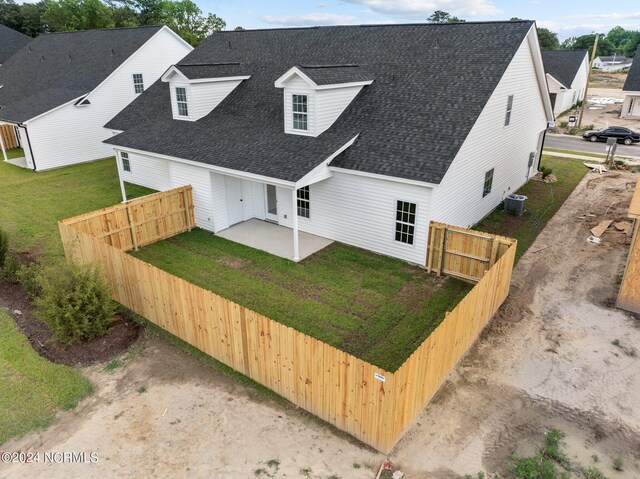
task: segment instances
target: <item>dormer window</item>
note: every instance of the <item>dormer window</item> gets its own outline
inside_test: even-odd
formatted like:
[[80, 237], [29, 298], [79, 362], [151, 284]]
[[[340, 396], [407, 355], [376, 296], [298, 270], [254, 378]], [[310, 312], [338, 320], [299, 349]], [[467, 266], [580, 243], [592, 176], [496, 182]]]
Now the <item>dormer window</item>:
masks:
[[303, 95], [293, 94], [292, 97], [293, 127], [294, 130], [308, 131], [308, 95]]
[[187, 117], [189, 116], [186, 89], [182, 87], [175, 87], [178, 114], [181, 116]]

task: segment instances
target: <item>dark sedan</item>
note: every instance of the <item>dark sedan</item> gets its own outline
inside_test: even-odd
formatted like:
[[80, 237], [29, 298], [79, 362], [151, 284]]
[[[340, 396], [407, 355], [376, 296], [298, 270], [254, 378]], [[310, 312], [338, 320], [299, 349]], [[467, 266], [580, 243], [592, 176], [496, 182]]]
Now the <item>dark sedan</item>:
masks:
[[617, 142], [621, 142], [627, 145], [638, 142], [640, 142], [640, 133], [624, 127], [610, 127], [605, 129], [588, 131], [583, 134], [583, 139], [594, 142], [599, 141], [605, 141], [609, 138], [616, 138]]

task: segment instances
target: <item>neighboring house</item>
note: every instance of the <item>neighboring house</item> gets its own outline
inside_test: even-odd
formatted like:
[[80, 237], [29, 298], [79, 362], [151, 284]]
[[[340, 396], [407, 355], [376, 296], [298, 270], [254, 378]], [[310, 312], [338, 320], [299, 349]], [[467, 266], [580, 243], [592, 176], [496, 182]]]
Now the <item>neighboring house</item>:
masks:
[[588, 51], [584, 50], [577, 50], [575, 51], [543, 51], [542, 54], [547, 80], [548, 89], [553, 107], [554, 115], [557, 116], [575, 106], [577, 102], [583, 101], [586, 91], [589, 69]]
[[0, 66], [7, 60], [30, 42], [32, 38], [14, 30], [4, 25], [0, 24]]
[[593, 64], [593, 68], [600, 70], [603, 72], [619, 72], [631, 67], [632, 59], [626, 57], [621, 55], [615, 55], [613, 56], [600, 56], [595, 58]]
[[297, 241], [299, 230], [419, 264], [425, 265], [429, 220], [467, 226], [475, 224], [536, 173], [544, 134], [552, 114], [534, 22], [528, 21], [478, 23], [320, 27], [216, 33], [163, 75], [162, 79], [105, 126], [116, 135], [107, 141], [117, 150], [121, 180], [160, 190], [192, 184], [197, 226], [216, 233], [253, 217], [293, 229], [292, 259], [299, 260]]
[[26, 158], [12, 162], [39, 171], [111, 156], [114, 151], [102, 142], [111, 135], [103, 129], [103, 125], [157, 80], [168, 67], [192, 51], [191, 47], [167, 27], [141, 27], [46, 34], [37, 37], [0, 67], [0, 123], [13, 124], [20, 146], [24, 148]]
[[634, 57], [632, 66], [629, 71], [623, 88], [623, 92], [625, 95], [620, 117], [625, 118], [635, 118], [640, 119], [640, 48], [638, 48]]

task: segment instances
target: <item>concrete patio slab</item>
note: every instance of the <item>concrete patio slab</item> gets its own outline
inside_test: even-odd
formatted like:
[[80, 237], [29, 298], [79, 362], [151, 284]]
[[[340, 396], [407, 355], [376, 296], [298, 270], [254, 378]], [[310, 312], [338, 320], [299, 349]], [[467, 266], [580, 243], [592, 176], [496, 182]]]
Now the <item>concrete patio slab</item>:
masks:
[[23, 168], [27, 168], [26, 158], [24, 157], [17, 157], [19, 158], [15, 158], [8, 160], [7, 161], [7, 162], [13, 165], [18, 166]]
[[[236, 242], [288, 259], [293, 260], [293, 230], [289, 228], [256, 219], [252, 219], [238, 224], [218, 233], [218, 236]], [[300, 260], [305, 258], [333, 243], [333, 241], [325, 238], [299, 231], [299, 248]]]

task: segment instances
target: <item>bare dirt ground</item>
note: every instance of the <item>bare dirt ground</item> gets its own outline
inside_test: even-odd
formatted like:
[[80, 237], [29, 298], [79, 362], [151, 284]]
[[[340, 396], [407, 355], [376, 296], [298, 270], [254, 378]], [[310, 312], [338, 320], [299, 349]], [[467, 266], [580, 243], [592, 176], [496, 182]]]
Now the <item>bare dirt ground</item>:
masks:
[[[624, 219], [637, 176], [618, 172], [602, 176], [590, 172], [522, 258], [514, 273], [511, 295], [494, 320], [390, 456], [410, 478], [454, 478], [467, 473], [505, 471], [504, 464], [513, 453], [531, 454], [549, 428], [561, 428], [565, 433], [569, 458], [586, 466], [593, 465], [592, 454], [599, 456], [597, 466], [610, 478], [640, 478], [640, 357], [627, 355], [621, 347], [611, 344], [615, 339], [628, 350], [640, 347], [640, 319], [612, 307], [628, 249], [625, 234], [609, 229], [601, 246], [587, 244], [588, 230], [603, 219]], [[4, 451], [97, 451], [100, 457], [96, 464], [37, 464], [0, 466], [0, 477], [174, 477], [251, 478], [255, 477], [372, 478], [384, 457], [296, 409], [266, 397], [158, 338], [152, 337], [125, 356], [124, 366], [108, 374], [100, 364], [85, 369], [97, 392], [72, 412], [61, 413], [53, 427], [1, 446]], [[611, 469], [611, 457], [624, 458], [624, 472]]]
[[[640, 120], [636, 119], [620, 118], [622, 103], [609, 104], [607, 105], [593, 104], [588, 102], [585, 107], [582, 127], [593, 124], [595, 129], [599, 129], [611, 126], [618, 126], [630, 128], [636, 130], [640, 130]], [[624, 94], [621, 88], [607, 88], [597, 87], [595, 88], [589, 87], [587, 99], [600, 98], [611, 98], [624, 99]], [[570, 115], [578, 114], [580, 110], [579, 108], [557, 119], [558, 124], [567, 121]]]

